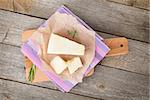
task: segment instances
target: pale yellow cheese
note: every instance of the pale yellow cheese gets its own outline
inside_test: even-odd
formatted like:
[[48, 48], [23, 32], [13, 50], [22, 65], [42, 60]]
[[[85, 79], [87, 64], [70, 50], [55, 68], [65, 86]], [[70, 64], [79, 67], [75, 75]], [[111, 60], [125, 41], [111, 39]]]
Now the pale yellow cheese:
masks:
[[55, 57], [54, 57], [50, 63], [53, 68], [57, 74], [60, 74], [67, 68], [67, 64], [66, 63], [61, 57], [57, 56]]
[[64, 37], [62, 37], [53, 33], [52, 33], [50, 37], [50, 40], [49, 41], [47, 53], [50, 54], [58, 54], [73, 55], [84, 55], [85, 50], [85, 46], [83, 45], [68, 39]]
[[80, 57], [74, 57], [74, 58], [68, 61], [67, 64], [68, 69], [70, 74], [72, 74], [79, 68], [83, 66], [81, 61]]

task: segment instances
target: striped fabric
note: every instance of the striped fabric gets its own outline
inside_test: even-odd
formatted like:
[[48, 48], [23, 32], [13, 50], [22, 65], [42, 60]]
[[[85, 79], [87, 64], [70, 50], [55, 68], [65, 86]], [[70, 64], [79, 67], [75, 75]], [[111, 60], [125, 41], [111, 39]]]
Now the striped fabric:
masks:
[[[45, 70], [43, 66], [42, 67], [43, 63], [42, 59], [38, 56], [37, 51], [38, 50], [37, 46], [34, 46], [34, 44], [32, 40], [29, 40], [23, 44], [21, 48], [22, 53], [30, 59], [33, 63], [34, 64], [49, 78], [49, 80], [53, 82], [53, 84], [55, 84], [58, 88], [59, 89], [64, 92], [68, 92], [79, 82], [73, 82], [69, 80], [64, 80], [59, 77], [56, 73], [49, 71]], [[87, 68], [83, 74], [83, 78], [86, 73], [87, 73], [93, 68], [103, 59], [110, 49], [102, 42], [103, 38], [101, 37], [96, 33], [96, 45], [95, 56], [92, 62], [88, 68]], [[94, 30], [91, 28], [83, 21], [78, 17], [71, 12], [67, 7], [63, 6], [61, 7], [57, 10], [57, 11], [61, 13], [64, 13], [69, 14], [75, 17], [76, 17], [77, 20], [88, 29], [90, 30]], [[43, 27], [45, 25], [43, 24], [39, 27]]]

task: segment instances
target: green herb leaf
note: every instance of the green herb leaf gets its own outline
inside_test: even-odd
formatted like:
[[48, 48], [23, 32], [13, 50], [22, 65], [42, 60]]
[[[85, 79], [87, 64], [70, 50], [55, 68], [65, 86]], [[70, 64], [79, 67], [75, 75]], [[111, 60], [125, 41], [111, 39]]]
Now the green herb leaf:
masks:
[[72, 36], [74, 38], [77, 33], [77, 31], [75, 30], [69, 31], [68, 29], [68, 34]]
[[33, 63], [30, 69], [28, 78], [29, 82], [31, 82], [32, 83], [34, 79], [36, 70], [36, 67]]

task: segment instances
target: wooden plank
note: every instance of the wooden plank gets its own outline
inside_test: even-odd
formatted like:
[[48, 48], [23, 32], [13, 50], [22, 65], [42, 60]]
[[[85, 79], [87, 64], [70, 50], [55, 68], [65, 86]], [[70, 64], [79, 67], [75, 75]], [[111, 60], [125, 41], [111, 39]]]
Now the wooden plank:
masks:
[[[22, 10], [23, 11], [24, 11], [28, 12], [30, 9], [32, 5], [32, 0], [24, 0], [21, 2], [19, 3], [15, 1], [17, 0], [0, 0], [0, 8], [9, 10], [14, 11], [18, 9], [18, 8]], [[150, 10], [150, 6], [149, 3], [150, 1], [148, 0], [105, 0], [108, 1], [114, 2], [127, 5], [131, 6], [145, 9]], [[22, 6], [27, 6], [25, 8]]]
[[94, 0], [92, 1], [82, 0], [82, 2], [79, 0], [74, 0], [70, 1], [66, 0], [40, 0], [25, 0], [21, 1], [19, 0], [15, 0], [14, 6], [16, 12], [27, 14], [39, 17], [46, 18], [47, 18], [55, 12], [57, 8], [64, 4], [65, 5], [69, 7], [73, 12], [84, 20], [91, 26], [96, 30], [105, 32], [121, 36], [126, 36], [126, 37], [135, 39], [143, 41], [149, 42], [149, 37], [148, 39], [149, 31], [149, 25], [148, 21], [149, 19], [147, 10], [140, 9], [128, 6], [115, 3], [109, 2], [105, 0], [98, 0], [100, 1]]
[[140, 8], [148, 10], [150, 10], [150, 6], [149, 2], [150, 2], [149, 0], [108, 0], [106, 1], [110, 1], [123, 4], [131, 6]]
[[33, 3], [32, 0], [22, 0], [22, 2], [17, 2], [19, 1], [14, 0], [14, 11], [16, 11], [20, 10], [24, 12], [28, 12], [32, 10], [33, 9], [31, 9], [33, 4], [31, 3]]
[[[97, 72], [97, 76], [93, 76], [93, 78], [87, 78], [85, 81], [87, 80], [88, 83], [83, 83], [77, 86], [72, 92], [76, 93], [80, 93], [80, 92], [85, 95], [90, 95], [90, 94], [95, 97], [102, 98], [114, 98], [114, 100], [120, 99], [120, 98], [124, 99], [122, 98], [128, 99], [126, 100], [133, 98], [131, 99], [141, 100], [141, 98], [146, 98], [148, 97], [144, 95], [146, 94], [147, 96], [147, 80], [148, 76], [140, 75], [133, 73], [128, 72], [115, 69], [111, 68], [103, 67], [105, 66], [101, 66], [97, 68], [104, 68]], [[26, 81], [23, 79], [24, 75], [20, 74], [24, 72], [23, 67], [24, 63], [23, 65], [23, 61], [19, 61], [23, 59], [20, 52], [20, 48], [16, 47], [14, 47], [7, 45], [3, 46], [3, 44], [0, 49], [1, 50], [0, 53], [2, 54], [1, 57], [0, 61], [1, 65], [1, 71], [2, 71], [0, 76], [5, 77], [3, 78], [17, 79], [16, 77], [21, 77], [17, 80], [21, 81], [19, 80]], [[11, 25], [10, 30], [15, 30], [16, 27], [16, 30], [19, 26], [19, 29], [17, 29], [22, 31], [23, 28], [26, 28], [31, 25], [31, 26], [35, 24], [35, 23], [32, 24], [28, 23], [28, 25], [25, 25], [18, 22], [16, 22], [12, 20], [9, 21], [5, 20], [8, 24], [10, 27]], [[100, 84], [106, 84], [105, 80], [104, 77], [105, 75], [99, 75], [99, 72], [105, 72], [110, 78], [106, 77], [105, 78], [109, 80], [107, 80], [108, 87], [104, 85], [99, 85]], [[45, 83], [43, 83], [45, 84], [41, 86], [47, 86], [49, 87], [54, 85]], [[87, 79], [93, 79], [96, 77], [98, 77], [99, 78], [94, 81], [95, 80], [90, 81]], [[12, 25], [11, 22], [16, 23], [15, 25], [11, 26]], [[125, 82], [127, 79], [127, 83], [123, 84], [125, 79]], [[139, 93], [141, 94], [142, 91], [142, 95], [136, 94], [133, 93]], [[112, 86], [109, 86], [111, 82], [113, 83]], [[97, 82], [98, 86], [97, 84], [95, 87], [95, 82]], [[80, 87], [84, 87], [83, 90], [81, 89], [80, 88]], [[100, 90], [96, 88], [100, 86]], [[105, 87], [107, 91], [103, 92], [105, 89]], [[140, 88], [143, 87], [144, 85], [144, 89], [142, 89]], [[25, 17], [30, 21], [32, 21], [28, 19], [28, 17]], [[19, 72], [19, 70], [22, 70], [22, 72]], [[115, 80], [112, 82], [113, 79], [117, 79]], [[18, 57], [16, 58], [14, 60], [14, 57]], [[16, 70], [14, 66], [18, 67], [16, 68]], [[137, 86], [132, 86], [133, 84]], [[131, 93], [126, 93], [129, 91]], [[100, 79], [99, 76], [100, 76], [102, 77]], [[110, 77], [111, 76], [115, 76], [115, 77]], [[101, 82], [101, 80], [104, 80], [104, 81]], [[16, 75], [12, 75], [12, 73], [14, 74]], [[120, 80], [122, 81], [120, 84]], [[93, 89], [91, 88], [96, 87]], [[118, 83], [118, 84], [115, 83], [119, 82]], [[87, 84], [91, 83], [90, 84], [90, 85]], [[81, 85], [84, 84], [84, 86]], [[94, 87], [93, 85], [91, 84], [94, 84]], [[136, 85], [137, 83], [139, 85]], [[22, 65], [18, 65], [21, 64], [22, 64]], [[107, 73], [109, 72], [110, 74]], [[121, 87], [123, 86], [124, 88]], [[78, 88], [80, 89], [75, 89]], [[123, 89], [126, 88], [128, 89]], [[19, 16], [18, 14], [17, 16]], [[25, 20], [24, 22], [26, 22]], [[112, 71], [113, 69], [113, 73]], [[116, 76], [114, 75], [118, 75]], [[134, 79], [134, 83], [133, 81]], [[142, 80], [142, 84], [141, 82]], [[135, 82], [136, 84], [134, 84]], [[101, 89], [102, 87], [102, 91]], [[12, 48], [14, 49], [11, 49]], [[14, 55], [11, 55], [12, 54]], [[6, 67], [3, 67], [4, 66]], [[4, 69], [5, 68], [7, 69]], [[13, 69], [10, 69], [11, 68]], [[103, 71], [104, 70], [106, 71]], [[118, 78], [119, 77], [121, 78]], [[140, 87], [139, 86], [140, 84]], [[92, 87], [89, 87], [90, 86]], [[96, 89], [98, 90], [95, 90]], [[93, 91], [90, 91], [91, 90]], [[100, 94], [102, 95], [99, 95]], [[133, 97], [134, 96], [136, 97]]]
[[[98, 98], [116, 100], [122, 100], [120, 99], [129, 100], [133, 99], [137, 100], [141, 100], [142, 98], [148, 98], [148, 75], [142, 75], [129, 72], [112, 68], [103, 66], [102, 65], [98, 65], [95, 70], [94, 74], [90, 77], [83, 80], [83, 83], [77, 85], [71, 92], [72, 93]], [[2, 78], [9, 79], [21, 82], [27, 83], [26, 79], [25, 78], [25, 73], [24, 66], [23, 57], [21, 53], [20, 48], [8, 45], [2, 44], [0, 44], [0, 77]], [[49, 82], [46, 82], [42, 83], [37, 83], [36, 85], [48, 88], [56, 89], [53, 84], [52, 84]], [[146, 99], [142, 99], [144, 100], [146, 100]]]
[[141, 8], [145, 9], [150, 10], [150, 0], [136, 0], [133, 6], [140, 8]]
[[38, 87], [24, 84], [14, 82], [0, 79], [0, 94], [1, 100], [97, 100], [95, 99], [86, 97], [72, 94], [67, 93], [63, 93], [61, 92], [48, 89]]
[[[144, 49], [149, 47], [147, 43], [145, 43], [132, 40], [129, 39], [129, 54], [124, 56], [110, 57], [103, 60], [102, 65], [104, 65], [112, 67], [126, 70], [142, 74], [148, 75], [148, 69], [147, 65], [149, 64], [145, 63], [149, 61], [147, 57], [148, 49]], [[0, 16], [0, 22], [3, 23], [3, 27], [4, 25], [10, 28], [9, 29], [7, 36], [3, 42], [9, 44], [19, 46], [21, 45], [21, 34], [23, 31], [24, 30], [30, 28], [34, 28], [40, 25], [44, 20], [42, 19], [32, 17], [23, 15], [17, 14], [12, 13], [3, 11], [5, 13], [2, 13], [4, 17]], [[114, 35], [109, 35], [99, 32], [98, 32], [102, 37], [107, 38], [112, 38], [113, 36]], [[10, 19], [7, 17], [5, 16], [12, 16], [12, 19]], [[5, 31], [5, 29], [0, 30], [3, 31]], [[19, 18], [19, 21], [15, 21], [18, 20]]]
[[0, 20], [1, 24], [6, 26], [10, 28], [13, 27], [15, 27], [19, 29], [24, 29], [25, 30], [26, 29], [39, 27], [38, 26], [45, 20], [37, 18], [23, 15], [7, 11], [1, 10], [0, 11]]
[[12, 36], [8, 34], [9, 35], [7, 36], [12, 38], [7, 38], [6, 36], [6, 41], [7, 41], [13, 44], [16, 44], [17, 42], [21, 44], [21, 40], [20, 36], [17, 35], [20, 34], [21, 36], [21, 32], [24, 30], [32, 28], [36, 28], [42, 23], [43, 23], [44, 20], [42, 19], [31, 17], [23, 15], [10, 12], [6, 11], [0, 10], [0, 23], [1, 21], [0, 26], [0, 41], [2, 41], [6, 34], [4, 33], [7, 33], [9, 27], [10, 30], [9, 31], [11, 32]]
[[[148, 66], [148, 62], [150, 62], [150, 59], [148, 58], [150, 55], [148, 49], [149, 51], [148, 47], [150, 47], [150, 44], [137, 41], [136, 41], [129, 39], [128, 38], [129, 46], [129, 51], [127, 55], [119, 56], [110, 57], [106, 57], [101, 63], [102, 65], [109, 66], [116, 68], [122, 69], [134, 72], [143, 74], [148, 75], [149, 75]], [[117, 36], [115, 36], [103, 33], [100, 33], [101, 36], [105, 38], [112, 38]]]
[[[54, 0], [43, 0], [41, 3], [41, 0], [37, 1], [38, 0], [32, 0], [32, 6], [30, 11], [26, 12], [18, 8], [16, 11], [24, 13], [29, 14], [40, 17], [47, 18], [60, 6], [63, 4], [67, 5], [73, 12], [83, 19], [90, 25], [95, 29], [97, 30], [106, 32], [122, 36], [124, 36], [148, 42], [148, 38], [147, 38], [149, 31], [149, 26], [148, 19], [149, 21], [148, 15], [148, 11], [143, 10], [127, 6], [109, 2], [105, 1], [101, 1], [93, 0], [91, 4], [91, 1], [83, 0], [82, 1], [82, 2], [79, 0], [69, 2], [68, 0], [60, 0], [62, 1]], [[26, 8], [27, 7], [22, 5], [26, 5], [19, 0], [16, 0], [17, 3], [21, 5], [25, 10]], [[47, 15], [47, 10], [50, 13], [48, 14]], [[95, 13], [98, 12], [100, 13]], [[88, 5], [88, 9], [87, 7]]]
[[14, 10], [13, 5], [13, 0], [0, 0], [0, 8], [3, 9], [9, 10], [12, 11]]
[[133, 6], [135, 1], [137, 0], [106, 0], [109, 1], [119, 3], [131, 6]]

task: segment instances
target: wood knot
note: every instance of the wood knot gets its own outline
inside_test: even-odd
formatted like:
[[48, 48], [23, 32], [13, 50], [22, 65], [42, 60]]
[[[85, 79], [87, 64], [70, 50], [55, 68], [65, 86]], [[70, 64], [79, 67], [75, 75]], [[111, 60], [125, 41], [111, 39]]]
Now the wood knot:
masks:
[[3, 100], [10, 100], [11, 95], [7, 93], [2, 93], [2, 94], [3, 97], [1, 97], [5, 99]]
[[102, 84], [98, 84], [97, 87], [102, 90], [105, 90], [105, 86]]

